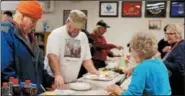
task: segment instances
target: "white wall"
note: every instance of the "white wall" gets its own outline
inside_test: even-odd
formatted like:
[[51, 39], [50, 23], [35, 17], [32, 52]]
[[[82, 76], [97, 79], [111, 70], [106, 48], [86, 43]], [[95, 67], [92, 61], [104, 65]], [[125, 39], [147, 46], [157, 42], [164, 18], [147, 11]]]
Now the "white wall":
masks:
[[[55, 28], [62, 26], [63, 22], [63, 10], [71, 9], [75, 9], [88, 10], [88, 19], [87, 30], [90, 32], [92, 32], [93, 26], [94, 28], [98, 20], [102, 19], [106, 22], [112, 27], [108, 29], [106, 34], [105, 35], [106, 38], [108, 42], [112, 42], [112, 43], [124, 46], [126, 50], [125, 51], [127, 52], [126, 44], [128, 43], [133, 33], [143, 30], [153, 33], [157, 38], [157, 40], [159, 40], [164, 37], [163, 30], [164, 26], [170, 23], [179, 23], [184, 24], [184, 18], [170, 18], [169, 15], [169, 4], [170, 2], [168, 0], [167, 9], [167, 17], [165, 18], [145, 18], [144, 15], [144, 3], [146, 2], [142, 1], [142, 17], [140, 18], [125, 18], [121, 17], [121, 0], [119, 3], [119, 17], [113, 18], [109, 17], [111, 18], [100, 18], [99, 15], [99, 1], [55, 1], [54, 4], [54, 11], [51, 13], [44, 14], [43, 19], [49, 21], [49, 27], [50, 25], [49, 31], [53, 30]], [[160, 20], [162, 21], [162, 25], [161, 30], [153, 31], [149, 30], [148, 27], [148, 21], [151, 20]], [[38, 24], [36, 31], [42, 31], [42, 23]]]

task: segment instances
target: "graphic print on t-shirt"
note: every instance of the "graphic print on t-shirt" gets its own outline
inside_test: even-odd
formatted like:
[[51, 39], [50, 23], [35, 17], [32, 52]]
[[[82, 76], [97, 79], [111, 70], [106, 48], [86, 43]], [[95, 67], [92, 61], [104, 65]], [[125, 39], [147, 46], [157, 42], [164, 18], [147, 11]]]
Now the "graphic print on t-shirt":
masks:
[[80, 40], [70, 39], [65, 39], [65, 50], [64, 57], [69, 57], [76, 58], [80, 58], [81, 54], [81, 51]]

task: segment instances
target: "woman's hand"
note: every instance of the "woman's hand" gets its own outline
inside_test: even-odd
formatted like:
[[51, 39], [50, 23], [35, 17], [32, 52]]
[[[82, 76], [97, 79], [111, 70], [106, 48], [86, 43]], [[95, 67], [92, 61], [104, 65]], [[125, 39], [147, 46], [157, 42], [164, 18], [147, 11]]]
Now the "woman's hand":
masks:
[[166, 53], [170, 51], [171, 50], [171, 46], [167, 46], [163, 48], [162, 51], [162, 52]]
[[116, 93], [117, 95], [121, 95], [121, 93], [123, 90], [118, 86], [114, 84], [110, 85], [105, 89], [105, 90], [109, 92]]
[[135, 67], [130, 67], [132, 68], [125, 69], [124, 72], [127, 77], [131, 76], [133, 71]]

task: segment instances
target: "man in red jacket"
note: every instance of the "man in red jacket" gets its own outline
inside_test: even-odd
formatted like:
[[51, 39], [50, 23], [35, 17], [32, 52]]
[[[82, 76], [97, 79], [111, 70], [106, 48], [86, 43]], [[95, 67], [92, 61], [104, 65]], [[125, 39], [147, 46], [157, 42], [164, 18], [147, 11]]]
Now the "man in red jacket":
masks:
[[112, 53], [114, 52], [109, 51], [114, 48], [115, 48], [120, 50], [124, 48], [122, 46], [118, 46], [113, 44], [107, 43], [107, 42], [104, 36], [103, 35], [105, 32], [106, 34], [106, 29], [111, 27], [109, 26], [102, 20], [100, 20], [99, 22], [98, 20], [96, 27], [94, 29], [92, 34], [91, 34], [93, 41], [94, 39], [93, 47], [92, 47], [94, 51], [93, 52], [93, 62], [95, 66], [97, 69], [100, 68], [104, 67], [106, 66], [105, 61], [107, 56], [112, 57], [120, 57], [120, 55], [116, 55]]

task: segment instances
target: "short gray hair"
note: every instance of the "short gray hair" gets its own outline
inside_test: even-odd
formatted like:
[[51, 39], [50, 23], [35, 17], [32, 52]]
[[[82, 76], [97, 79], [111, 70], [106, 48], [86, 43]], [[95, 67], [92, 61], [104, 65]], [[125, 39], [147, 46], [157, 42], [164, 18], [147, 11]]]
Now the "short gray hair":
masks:
[[134, 35], [133, 36], [130, 42], [130, 47], [140, 56], [138, 57], [142, 57], [144, 59], [148, 59], [153, 57], [157, 52], [157, 47], [158, 49], [157, 42], [157, 41], [153, 34], [152, 34], [148, 32], [138, 32]]

